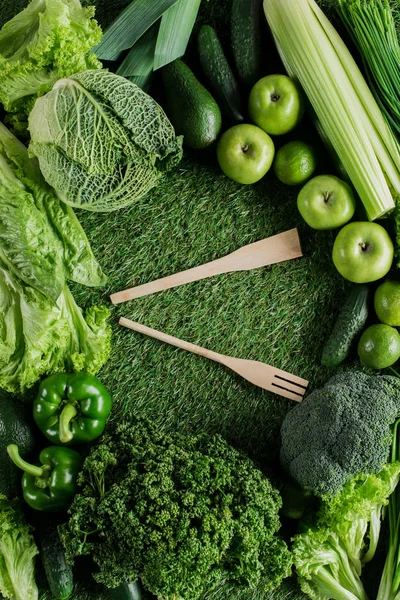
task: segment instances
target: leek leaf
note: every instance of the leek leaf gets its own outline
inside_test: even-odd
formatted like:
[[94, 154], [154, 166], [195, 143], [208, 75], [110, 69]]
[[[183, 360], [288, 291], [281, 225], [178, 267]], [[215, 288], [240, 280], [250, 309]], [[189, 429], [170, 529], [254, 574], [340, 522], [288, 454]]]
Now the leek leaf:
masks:
[[159, 27], [159, 23], [157, 22], [143, 35], [130, 51], [125, 59], [122, 63], [117, 71], [117, 74], [122, 76], [129, 77], [137, 76], [146, 77], [153, 72], [154, 60], [154, 55]]
[[107, 28], [101, 41], [93, 50], [97, 57], [103, 60], [114, 61], [118, 59], [122, 51], [131, 48], [142, 36], [164, 13], [168, 9], [178, 2], [178, 0], [133, 0], [126, 9], [122, 11], [112, 24]]
[[166, 65], [185, 54], [187, 46], [198, 12], [200, 6], [201, 0], [181, 0], [165, 12], [162, 18], [155, 52], [154, 63], [154, 71]]

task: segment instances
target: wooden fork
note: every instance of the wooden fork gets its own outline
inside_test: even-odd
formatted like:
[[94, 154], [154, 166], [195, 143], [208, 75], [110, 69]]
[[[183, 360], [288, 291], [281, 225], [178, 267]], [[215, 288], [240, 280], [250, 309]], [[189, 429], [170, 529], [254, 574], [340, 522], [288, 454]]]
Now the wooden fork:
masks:
[[298, 231], [296, 228], [248, 245], [224, 257], [191, 269], [113, 294], [111, 300], [113, 304], [117, 304], [178, 286], [224, 273], [249, 270], [277, 263], [302, 256]]
[[220, 354], [145, 326], [141, 324], [122, 317], [118, 322], [123, 326], [132, 330], [146, 335], [174, 346], [213, 360], [226, 366], [253, 384], [259, 387], [295, 401], [301, 402], [306, 391], [309, 382], [306, 380], [274, 367], [258, 361], [252, 360], [240, 359]]

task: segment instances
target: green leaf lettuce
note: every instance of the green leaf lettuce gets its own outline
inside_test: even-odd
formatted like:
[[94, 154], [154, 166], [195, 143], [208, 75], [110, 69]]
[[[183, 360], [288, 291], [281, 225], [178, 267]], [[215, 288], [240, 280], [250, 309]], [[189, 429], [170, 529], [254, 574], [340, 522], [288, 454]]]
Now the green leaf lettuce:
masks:
[[20, 600], [38, 600], [38, 591], [34, 576], [34, 559], [38, 552], [29, 527], [26, 523], [18, 504], [9, 502], [5, 496], [0, 496], [0, 593], [5, 599]]
[[49, 91], [58, 79], [89, 68], [101, 68], [101, 64], [94, 54], [87, 54], [100, 40], [102, 35], [101, 29], [95, 20], [93, 7], [83, 8], [79, 0], [32, 0], [28, 7], [4, 25], [0, 33], [0, 101], [8, 112], [19, 113], [17, 119], [23, 120], [29, 113], [36, 98]]

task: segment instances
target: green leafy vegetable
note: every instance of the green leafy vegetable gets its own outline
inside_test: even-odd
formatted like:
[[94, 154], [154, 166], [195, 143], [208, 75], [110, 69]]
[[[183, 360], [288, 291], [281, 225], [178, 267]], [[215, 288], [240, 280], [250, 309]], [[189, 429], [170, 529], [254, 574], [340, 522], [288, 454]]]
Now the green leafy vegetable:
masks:
[[362, 565], [371, 560], [375, 553], [380, 530], [382, 508], [388, 504], [388, 499], [397, 485], [400, 474], [400, 463], [386, 465], [378, 475], [360, 475], [347, 482], [343, 488], [335, 497], [324, 500], [312, 522], [303, 524], [304, 532], [294, 536], [293, 557], [302, 590], [313, 599], [320, 600], [327, 598], [334, 600], [368, 600], [360, 578]]
[[42, 178], [36, 159], [30, 159], [26, 148], [0, 122], [0, 387], [12, 392], [23, 391], [34, 384], [43, 374], [68, 370], [87, 370], [95, 374], [108, 358], [110, 351], [110, 328], [108, 322], [109, 310], [99, 307], [91, 307], [84, 317], [65, 284], [66, 279], [93, 286], [103, 285], [106, 279], [94, 257], [86, 236], [72, 209], [62, 204]]
[[303, 487], [311, 490], [319, 496], [334, 496], [348, 480], [359, 474], [378, 473], [387, 462], [392, 441], [392, 426], [400, 413], [400, 378], [389, 376], [369, 376], [361, 372], [345, 372], [332, 377], [322, 389], [315, 390], [301, 403], [288, 413], [282, 425], [281, 432], [282, 439], [281, 460], [284, 467], [295, 480]]
[[75, 302], [68, 288], [64, 288], [55, 305], [34, 288], [23, 285], [5, 269], [0, 264], [0, 387], [11, 392], [22, 392], [33, 385], [42, 375], [56, 372], [73, 371], [85, 371], [96, 373], [109, 357], [111, 333], [108, 321], [109, 311], [104, 307], [90, 307], [84, 315]]
[[41, 170], [46, 180], [56, 191], [59, 198], [69, 205], [101, 212], [111, 211], [128, 205], [145, 194], [157, 183], [164, 173], [174, 167], [182, 157], [182, 138], [176, 138], [174, 130], [160, 106], [136, 85], [117, 75], [101, 70], [89, 70], [57, 82], [52, 91], [37, 101], [29, 119], [31, 138], [30, 151], [38, 157]]
[[91, 555], [99, 569], [94, 578], [110, 587], [116, 587], [125, 580], [134, 581], [139, 575], [144, 587], [161, 599], [194, 600], [224, 581], [244, 591], [255, 586], [264, 593], [276, 587], [290, 572], [290, 556], [284, 541], [275, 535], [279, 527], [278, 511], [281, 505], [279, 494], [259, 469], [247, 458], [231, 447], [219, 436], [187, 436], [178, 434], [164, 435], [149, 421], [136, 419], [109, 428], [99, 444], [93, 447], [85, 463], [78, 482], [80, 489], [69, 511], [70, 521], [61, 528], [61, 538], [65, 546], [68, 560], [85, 553]]
[[193, 29], [200, 6], [201, 0], [180, 0], [164, 13], [162, 17], [155, 51], [154, 62], [154, 70], [159, 69], [185, 54], [189, 39]]
[[38, 600], [38, 591], [34, 576], [34, 559], [38, 552], [29, 527], [26, 523], [18, 503], [8, 501], [5, 496], [0, 495], [0, 593], [4, 598], [15, 600]]
[[335, 29], [314, 0], [264, 0], [264, 11], [287, 72], [301, 84], [311, 104], [318, 123], [318, 129], [323, 131], [334, 151], [337, 155], [361, 199], [369, 219], [374, 220], [393, 210], [395, 206], [395, 198], [400, 195], [400, 157], [399, 148], [379, 107], [353, 58]]
[[90, 286], [101, 286], [106, 282], [106, 278], [94, 256], [84, 231], [72, 209], [62, 204], [43, 179], [37, 161], [29, 158], [26, 147], [21, 143], [0, 122], [0, 261], [26, 284], [32, 286], [55, 302], [63, 290], [66, 278]]
[[95, 49], [95, 53], [100, 59], [114, 61], [118, 59], [122, 51], [131, 48], [154, 23], [162, 16], [165, 11], [179, 1], [177, 0], [143, 0], [133, 0], [126, 9], [122, 11], [112, 24], [107, 28], [101, 41]]
[[80, 0], [32, 0], [28, 7], [4, 25], [0, 33], [0, 101], [7, 111], [14, 113], [13, 122], [21, 131], [25, 130], [27, 117], [36, 98], [49, 91], [57, 80], [83, 70], [102, 67], [94, 54], [87, 52], [101, 40], [102, 31], [94, 19], [94, 7], [82, 8]]

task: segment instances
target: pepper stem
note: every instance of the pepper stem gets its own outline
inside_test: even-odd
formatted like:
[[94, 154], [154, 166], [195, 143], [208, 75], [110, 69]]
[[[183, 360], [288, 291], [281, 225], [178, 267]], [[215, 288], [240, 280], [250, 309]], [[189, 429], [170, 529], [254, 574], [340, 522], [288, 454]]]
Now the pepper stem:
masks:
[[7, 447], [7, 451], [11, 459], [16, 466], [24, 471], [29, 474], [39, 478], [43, 477], [46, 471], [43, 467], [39, 467], [28, 463], [20, 457], [18, 446], [14, 444], [12, 444]]
[[59, 422], [59, 438], [62, 443], [67, 443], [71, 441], [73, 437], [70, 427], [71, 420], [75, 417], [78, 413], [77, 409], [75, 405], [71, 403], [67, 403], [64, 407], [60, 415]]

